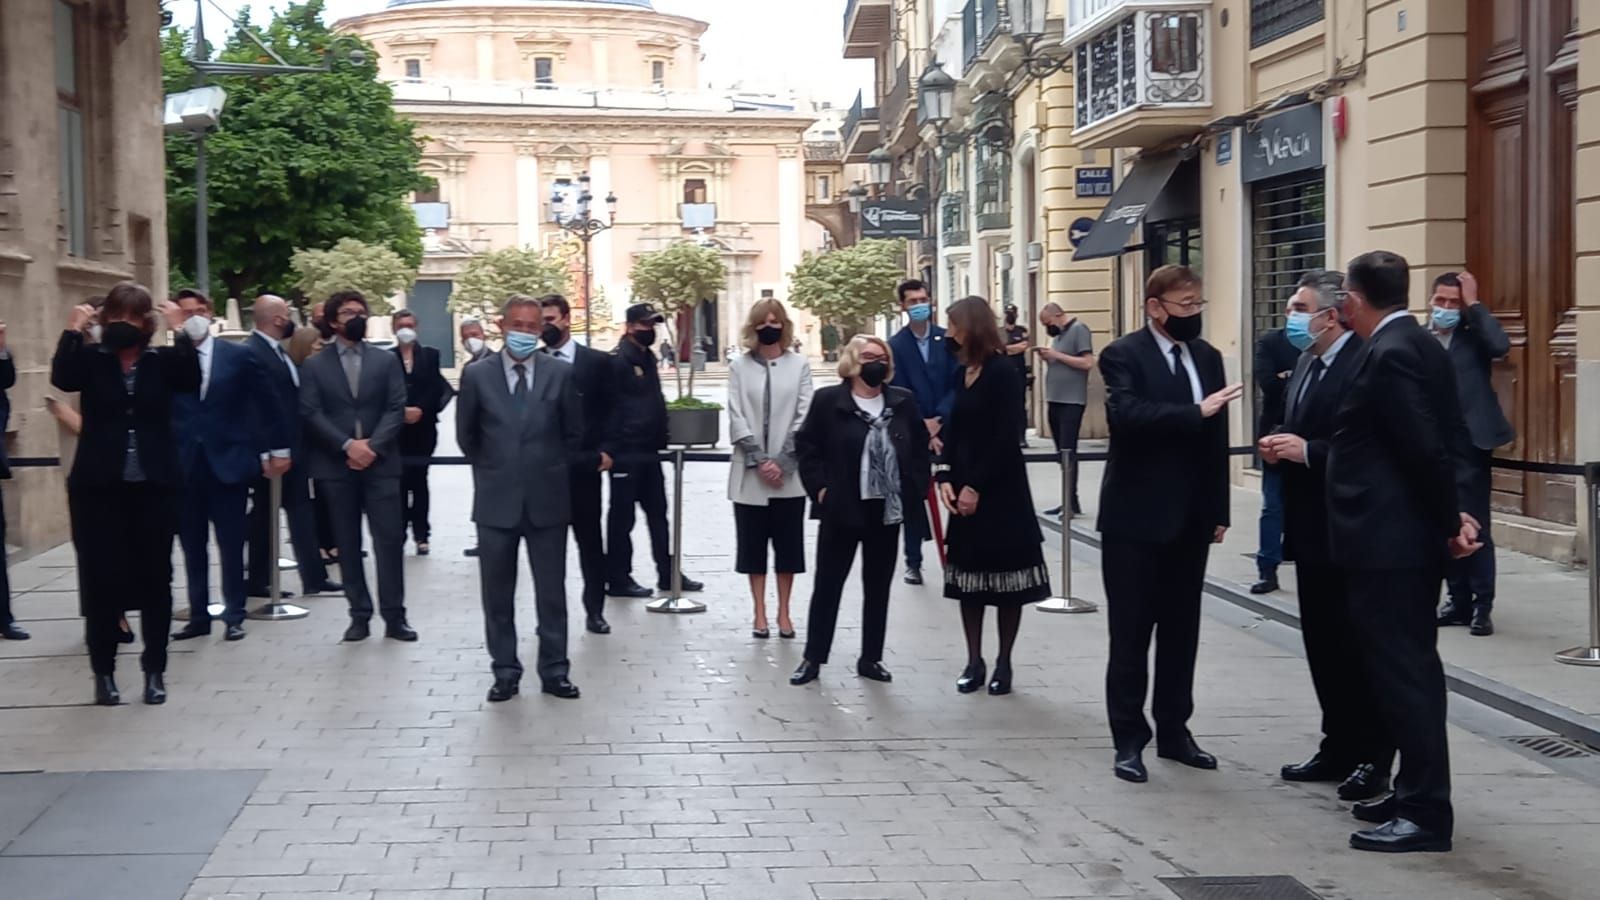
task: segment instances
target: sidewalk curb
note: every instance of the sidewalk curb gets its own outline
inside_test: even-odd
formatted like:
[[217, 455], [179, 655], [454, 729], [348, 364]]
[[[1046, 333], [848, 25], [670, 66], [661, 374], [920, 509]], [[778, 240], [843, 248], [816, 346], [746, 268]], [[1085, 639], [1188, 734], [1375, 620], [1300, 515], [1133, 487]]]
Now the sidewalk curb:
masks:
[[[1468, 669], [1444, 663], [1447, 690], [1540, 728], [1593, 747], [1600, 747], [1600, 720]], [[1298, 630], [1300, 626], [1299, 614], [1288, 605], [1249, 594], [1243, 586], [1227, 580], [1206, 576], [1204, 587], [1207, 594]], [[1075, 524], [1072, 528], [1072, 540], [1100, 550], [1101, 541], [1097, 532], [1088, 527]], [[1063, 530], [1060, 521], [1040, 516], [1041, 526], [1058, 534]]]

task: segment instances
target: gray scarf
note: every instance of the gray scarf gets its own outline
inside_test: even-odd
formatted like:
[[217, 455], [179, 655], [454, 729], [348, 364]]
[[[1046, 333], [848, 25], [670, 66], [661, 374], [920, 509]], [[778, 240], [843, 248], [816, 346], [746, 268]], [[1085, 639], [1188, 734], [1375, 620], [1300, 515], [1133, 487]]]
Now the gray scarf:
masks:
[[897, 525], [903, 522], [903, 511], [897, 455], [889, 436], [889, 424], [892, 417], [892, 410], [886, 403], [880, 415], [874, 417], [857, 407], [854, 412], [869, 428], [866, 443], [868, 465], [867, 482], [869, 493], [885, 500], [883, 525]]

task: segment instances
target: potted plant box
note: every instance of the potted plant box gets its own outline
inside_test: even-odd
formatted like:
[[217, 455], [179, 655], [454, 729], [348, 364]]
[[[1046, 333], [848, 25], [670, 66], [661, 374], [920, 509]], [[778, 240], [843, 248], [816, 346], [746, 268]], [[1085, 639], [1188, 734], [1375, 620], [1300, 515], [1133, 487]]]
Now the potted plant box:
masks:
[[685, 396], [667, 403], [668, 427], [668, 441], [669, 445], [686, 446], [715, 445], [720, 437], [720, 416], [721, 406], [692, 396]]

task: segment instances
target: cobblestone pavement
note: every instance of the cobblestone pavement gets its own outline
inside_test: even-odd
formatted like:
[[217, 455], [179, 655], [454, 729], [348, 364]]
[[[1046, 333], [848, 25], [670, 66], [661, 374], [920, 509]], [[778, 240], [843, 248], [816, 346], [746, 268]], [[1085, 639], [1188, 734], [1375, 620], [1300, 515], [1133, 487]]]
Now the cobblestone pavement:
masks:
[[[92, 708], [68, 551], [62, 548], [14, 567], [18, 613], [37, 637], [27, 644], [0, 644], [0, 769], [69, 772], [112, 770], [262, 770], [263, 774], [190, 885], [186, 897], [524, 900], [1135, 897], [1172, 898], [1162, 876], [1291, 874], [1324, 898], [1569, 900], [1592, 895], [1600, 870], [1594, 851], [1600, 788], [1579, 769], [1556, 770], [1505, 743], [1466, 702], [1454, 702], [1453, 752], [1459, 822], [1454, 854], [1379, 858], [1344, 849], [1353, 821], [1326, 787], [1282, 784], [1276, 767], [1310, 752], [1318, 718], [1293, 633], [1220, 604], [1208, 606], [1198, 677], [1197, 740], [1222, 760], [1220, 772], [1194, 772], [1152, 758], [1149, 785], [1114, 781], [1102, 707], [1105, 615], [1025, 617], [1013, 696], [956, 695], [963, 653], [957, 614], [935, 587], [896, 586], [886, 663], [897, 679], [889, 686], [858, 680], [849, 664], [860, 618], [848, 595], [837, 657], [817, 684], [798, 690], [785, 682], [802, 653], [798, 642], [752, 640], [746, 587], [732, 572], [732, 525], [720, 465], [692, 467], [685, 489], [686, 570], [708, 582], [705, 616], [650, 615], [637, 601], [611, 601], [612, 636], [572, 632], [573, 677], [585, 694], [574, 703], [531, 694], [491, 707], [474, 563], [460, 556], [470, 541], [465, 470], [434, 471], [434, 555], [406, 560], [410, 609], [422, 642], [341, 645], [342, 599], [313, 597], [307, 620], [250, 624], [248, 641], [176, 644], [166, 707]], [[1078, 594], [1100, 600], [1096, 558], [1086, 549], [1075, 567]], [[796, 617], [803, 637], [809, 576], [801, 577]], [[524, 653], [532, 655], [531, 599], [524, 604]], [[7, 900], [38, 897], [11, 883], [0, 888]], [[202, 810], [215, 798], [199, 791], [189, 801]], [[124, 654], [125, 690], [137, 666]]]

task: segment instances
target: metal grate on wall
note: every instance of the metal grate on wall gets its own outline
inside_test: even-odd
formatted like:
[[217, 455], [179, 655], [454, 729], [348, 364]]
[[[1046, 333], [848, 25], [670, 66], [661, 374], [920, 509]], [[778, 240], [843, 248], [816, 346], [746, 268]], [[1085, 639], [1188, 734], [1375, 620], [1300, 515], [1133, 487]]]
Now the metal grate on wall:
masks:
[[1324, 15], [1324, 0], [1251, 0], [1251, 47], [1257, 47], [1323, 19]]
[[1253, 184], [1252, 201], [1252, 345], [1259, 334], [1284, 324], [1286, 304], [1304, 273], [1325, 268], [1325, 184], [1321, 169]]

